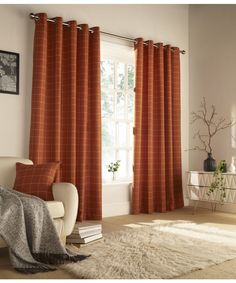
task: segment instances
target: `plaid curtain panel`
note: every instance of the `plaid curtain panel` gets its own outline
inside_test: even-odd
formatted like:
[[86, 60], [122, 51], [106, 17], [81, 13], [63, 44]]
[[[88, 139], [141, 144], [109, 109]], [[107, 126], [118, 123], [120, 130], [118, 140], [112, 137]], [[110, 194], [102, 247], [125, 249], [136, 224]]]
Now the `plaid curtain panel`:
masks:
[[180, 61], [178, 48], [173, 48], [169, 45], [158, 44], [158, 48], [154, 47], [152, 40], [145, 42], [140, 37], [135, 45], [136, 57], [136, 76], [135, 99], [135, 131], [134, 154], [134, 178], [132, 202], [132, 210], [134, 214], [142, 213], [163, 212], [183, 207], [182, 175], [181, 160], [181, 140], [180, 117]]
[[35, 27], [33, 69], [32, 103], [30, 145], [30, 158], [35, 163], [42, 163], [56, 161], [60, 161], [61, 168], [56, 180], [63, 182], [70, 182], [76, 185], [79, 193], [79, 211], [78, 220], [91, 219], [98, 220], [102, 218], [101, 199], [101, 113], [100, 80], [100, 32], [98, 27], [93, 28], [90, 33], [88, 25], [84, 24], [78, 30], [76, 21], [68, 22], [69, 26], [62, 25], [63, 21], [60, 17], [54, 18], [55, 23], [47, 21], [46, 13], [40, 13]]

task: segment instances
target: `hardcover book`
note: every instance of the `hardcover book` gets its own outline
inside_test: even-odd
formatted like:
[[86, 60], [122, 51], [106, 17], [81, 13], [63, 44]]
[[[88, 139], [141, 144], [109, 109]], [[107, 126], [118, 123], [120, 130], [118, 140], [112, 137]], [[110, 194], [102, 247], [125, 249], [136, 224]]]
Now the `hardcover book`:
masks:
[[76, 238], [78, 239], [67, 237], [67, 243], [72, 243], [85, 244], [95, 240], [103, 238], [102, 237], [102, 233], [98, 234], [84, 238]]

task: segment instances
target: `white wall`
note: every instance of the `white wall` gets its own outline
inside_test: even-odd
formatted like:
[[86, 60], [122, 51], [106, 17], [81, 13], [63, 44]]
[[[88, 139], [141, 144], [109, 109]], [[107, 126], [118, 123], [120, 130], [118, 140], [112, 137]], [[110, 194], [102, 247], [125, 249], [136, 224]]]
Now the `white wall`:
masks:
[[[201, 100], [204, 95], [209, 105], [214, 104], [218, 113], [227, 119], [236, 118], [236, 38], [235, 34], [236, 18], [236, 5], [190, 5], [189, 12], [189, 34], [190, 46], [189, 44], [190, 54], [190, 79], [189, 83], [190, 87], [190, 101], [189, 108], [190, 112], [198, 109]], [[225, 130], [218, 135], [214, 141], [213, 146], [213, 155], [217, 162], [224, 158], [230, 166], [231, 157], [236, 155], [236, 151], [235, 140], [231, 138], [232, 134], [236, 139], [236, 127]], [[206, 157], [206, 154], [199, 152], [190, 152], [189, 159], [190, 169], [195, 170], [202, 170], [203, 165], [203, 161]], [[190, 133], [190, 148], [196, 143], [192, 138], [195, 131], [200, 128], [196, 126], [190, 126], [189, 135]], [[236, 205], [229, 205], [219, 206], [218, 209], [225, 211], [236, 212]], [[210, 207], [209, 203], [201, 203], [201, 206]]]
[[26, 157], [28, 156], [29, 130], [30, 124], [30, 101], [32, 72], [32, 44], [33, 26], [25, 14], [21, 12], [12, 5], [0, 5], [0, 50], [5, 50], [20, 53], [20, 95], [12, 95], [0, 93], [0, 155], [4, 155]]
[[[190, 5], [189, 16], [190, 63], [190, 84], [190, 112], [198, 110], [201, 99], [204, 95], [209, 105], [214, 104], [218, 113], [228, 119], [232, 117], [236, 119], [236, 40], [235, 32], [236, 20], [236, 5]], [[217, 135], [213, 145], [213, 155], [216, 160], [226, 159], [227, 163], [230, 164], [232, 156], [236, 156], [236, 149], [235, 142], [231, 137], [231, 130], [227, 129]], [[206, 154], [199, 152], [190, 152], [190, 168], [196, 170], [202, 169], [203, 160], [206, 158]], [[199, 128], [190, 126], [190, 147], [196, 144], [192, 138], [194, 131]], [[236, 139], [236, 132], [234, 126], [234, 136]]]
[[125, 215], [130, 214], [131, 210], [131, 202], [132, 188], [132, 184], [127, 182], [109, 182], [111, 183], [107, 183], [103, 184], [102, 191], [102, 214], [103, 218], [108, 217], [114, 216]]
[[[65, 21], [74, 19], [81, 23], [87, 23], [91, 26], [99, 25], [102, 30], [134, 38], [138, 37], [142, 37], [146, 39], [151, 39], [157, 42], [161, 41], [167, 44], [171, 44], [187, 51], [187, 55], [181, 55], [182, 119], [182, 145], [183, 149], [188, 148], [188, 103], [188, 29], [188, 5], [106, 5], [102, 4], [98, 5], [0, 5], [0, 49], [19, 52], [21, 57], [20, 84], [20, 96], [15, 96], [0, 94], [0, 155], [7, 155], [28, 156], [29, 133], [30, 119], [30, 107], [32, 68], [32, 49], [33, 42], [34, 22], [27, 17], [30, 12], [47, 12], [49, 17], [62, 16]], [[183, 151], [183, 172], [188, 169], [188, 153]]]

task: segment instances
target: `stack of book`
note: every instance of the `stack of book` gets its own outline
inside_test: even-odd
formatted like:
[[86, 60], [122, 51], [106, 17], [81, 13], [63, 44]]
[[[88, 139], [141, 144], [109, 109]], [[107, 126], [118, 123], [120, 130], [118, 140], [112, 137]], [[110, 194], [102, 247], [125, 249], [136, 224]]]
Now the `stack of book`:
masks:
[[76, 222], [74, 229], [71, 235], [67, 237], [67, 243], [72, 243], [85, 244], [98, 239], [102, 238], [102, 226], [101, 224], [93, 223], [85, 223], [87, 222], [80, 223]]

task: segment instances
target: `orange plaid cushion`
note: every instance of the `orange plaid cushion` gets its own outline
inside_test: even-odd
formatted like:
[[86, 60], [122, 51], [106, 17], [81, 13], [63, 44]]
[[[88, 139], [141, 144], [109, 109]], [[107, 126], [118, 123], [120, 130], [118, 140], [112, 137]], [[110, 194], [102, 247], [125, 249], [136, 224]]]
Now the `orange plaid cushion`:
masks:
[[31, 165], [27, 165], [17, 162], [16, 165], [16, 177], [14, 187], [14, 189], [20, 192], [33, 195], [47, 201], [49, 200], [53, 200], [52, 187], [60, 162], [53, 163], [41, 164]]

